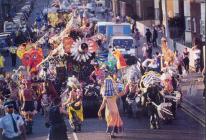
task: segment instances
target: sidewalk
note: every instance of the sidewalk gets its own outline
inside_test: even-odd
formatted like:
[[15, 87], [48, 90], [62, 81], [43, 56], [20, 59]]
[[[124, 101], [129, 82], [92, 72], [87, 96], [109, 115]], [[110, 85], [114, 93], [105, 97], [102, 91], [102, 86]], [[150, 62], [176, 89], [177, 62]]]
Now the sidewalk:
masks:
[[206, 126], [205, 117], [205, 99], [203, 99], [203, 95], [204, 85], [203, 83], [201, 74], [195, 73], [190, 73], [187, 77], [183, 78], [181, 83], [181, 87], [183, 94], [183, 101], [181, 105], [182, 109], [186, 111], [186, 113], [187, 113], [202, 125], [205, 127]]
[[[143, 56], [142, 47], [145, 42], [146, 44], [146, 38], [142, 36], [141, 35], [139, 42], [139, 47], [137, 49], [137, 57], [141, 58], [142, 60]], [[155, 47], [157, 48], [153, 47], [152, 49], [152, 53], [153, 55], [157, 52], [161, 52], [161, 48], [159, 47]]]

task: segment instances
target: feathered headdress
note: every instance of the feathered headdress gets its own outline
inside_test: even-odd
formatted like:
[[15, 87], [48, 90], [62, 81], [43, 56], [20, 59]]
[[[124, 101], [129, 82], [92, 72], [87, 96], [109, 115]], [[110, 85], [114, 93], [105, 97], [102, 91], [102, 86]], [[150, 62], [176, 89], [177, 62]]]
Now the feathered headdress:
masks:
[[71, 50], [71, 56], [73, 56], [73, 59], [80, 62], [85, 62], [90, 59], [90, 58], [92, 55], [92, 53], [96, 51], [97, 47], [96, 43], [95, 45], [88, 40], [82, 39], [80, 38], [76, 40], [77, 41], [73, 43]]

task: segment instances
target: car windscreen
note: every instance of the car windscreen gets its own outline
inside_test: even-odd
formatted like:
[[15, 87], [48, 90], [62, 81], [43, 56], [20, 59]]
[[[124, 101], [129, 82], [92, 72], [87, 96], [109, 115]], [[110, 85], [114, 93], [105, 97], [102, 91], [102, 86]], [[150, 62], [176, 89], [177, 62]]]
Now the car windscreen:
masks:
[[125, 48], [132, 48], [133, 46], [133, 39], [114, 39], [113, 41], [113, 45], [114, 47]]

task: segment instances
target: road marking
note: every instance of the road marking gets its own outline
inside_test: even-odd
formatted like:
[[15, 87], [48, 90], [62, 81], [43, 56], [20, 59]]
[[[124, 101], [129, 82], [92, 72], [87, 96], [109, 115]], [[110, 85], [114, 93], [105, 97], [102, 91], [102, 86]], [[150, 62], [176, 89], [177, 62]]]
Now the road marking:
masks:
[[78, 140], [77, 134], [74, 132], [73, 133], [74, 140]]

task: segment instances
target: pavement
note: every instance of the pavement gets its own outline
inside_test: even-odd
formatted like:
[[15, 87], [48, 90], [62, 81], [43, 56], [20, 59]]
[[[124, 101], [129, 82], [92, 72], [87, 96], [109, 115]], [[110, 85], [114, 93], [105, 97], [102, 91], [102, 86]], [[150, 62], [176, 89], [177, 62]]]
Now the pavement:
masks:
[[[124, 133], [120, 135], [121, 137], [114, 138], [117, 140], [204, 140], [205, 138], [205, 131], [204, 127], [203, 127], [179, 108], [177, 112], [177, 119], [172, 122], [173, 123], [167, 124], [161, 122], [161, 129], [157, 130], [150, 130], [149, 127], [149, 121], [148, 117], [142, 116], [138, 118], [128, 118], [121, 114], [123, 120], [124, 126]], [[106, 130], [106, 123], [104, 120], [100, 120], [96, 118], [86, 118], [83, 123], [82, 129], [82, 133], [73, 133], [66, 119], [64, 120], [67, 122], [68, 130], [68, 137], [72, 140], [108, 140], [110, 139], [105, 132]], [[49, 129], [45, 128], [44, 124], [44, 120], [43, 117], [38, 114], [35, 119], [34, 122], [34, 128], [33, 126], [34, 131], [32, 135], [28, 136], [28, 140], [46, 140], [46, 139], [48, 135]]]
[[205, 113], [205, 99], [203, 99], [203, 95], [204, 85], [203, 80], [201, 74], [192, 72], [193, 73], [187, 74], [189, 75], [183, 78], [181, 83], [181, 87], [183, 94], [183, 101], [181, 105], [182, 109], [184, 110], [199, 123], [203, 126], [205, 127], [206, 126]]

